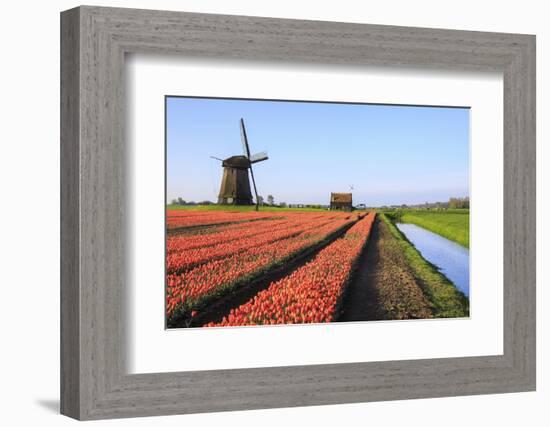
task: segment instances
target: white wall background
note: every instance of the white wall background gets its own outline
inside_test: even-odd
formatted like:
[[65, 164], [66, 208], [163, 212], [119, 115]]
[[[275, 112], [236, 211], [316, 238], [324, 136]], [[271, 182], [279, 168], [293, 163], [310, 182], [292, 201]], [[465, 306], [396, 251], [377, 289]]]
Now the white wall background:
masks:
[[[3, 425], [68, 425], [74, 421], [58, 415], [59, 350], [59, 12], [80, 4], [74, 1], [47, 1], [7, 2], [3, 3], [1, 24], [2, 56], [0, 86], [0, 181], [1, 185], [0, 230], [0, 323], [2, 330], [0, 393], [2, 405], [0, 416]], [[239, 0], [213, 0], [99, 1], [93, 3], [100, 5], [278, 17], [477, 30], [528, 33], [537, 35], [538, 196], [538, 392], [526, 393], [298, 408], [108, 421], [110, 425], [130, 426], [163, 425], [239, 426], [302, 425], [330, 426], [352, 423], [360, 425], [454, 426], [481, 425], [515, 426], [520, 425], [541, 426], [549, 424], [550, 374], [547, 363], [550, 340], [547, 325], [549, 318], [547, 285], [550, 276], [543, 266], [549, 255], [549, 228], [545, 220], [549, 213], [548, 187], [549, 171], [543, 167], [550, 161], [548, 144], [549, 126], [543, 120], [550, 115], [548, 80], [550, 73], [550, 28], [544, 1], [471, 1], [447, 2], [422, 0], [374, 2], [343, 0], [336, 1], [290, 0], [267, 1]]]

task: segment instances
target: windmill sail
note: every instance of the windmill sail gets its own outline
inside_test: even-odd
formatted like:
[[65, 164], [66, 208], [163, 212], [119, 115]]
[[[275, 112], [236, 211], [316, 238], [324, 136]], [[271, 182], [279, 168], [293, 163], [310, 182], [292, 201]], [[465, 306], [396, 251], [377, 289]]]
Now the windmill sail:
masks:
[[268, 159], [267, 151], [266, 153], [265, 151], [252, 155], [250, 158], [250, 163], [257, 163]]
[[260, 209], [259, 208], [259, 199], [253, 170], [249, 145], [243, 118], [241, 118], [240, 121], [241, 136], [241, 140], [243, 145], [243, 149], [245, 156], [249, 159], [250, 163], [250, 173], [253, 185], [255, 195], [256, 203], [256, 210]]
[[244, 121], [241, 117], [240, 122], [241, 140], [243, 147], [243, 153], [246, 157], [250, 159], [250, 151], [245, 127], [244, 122]]

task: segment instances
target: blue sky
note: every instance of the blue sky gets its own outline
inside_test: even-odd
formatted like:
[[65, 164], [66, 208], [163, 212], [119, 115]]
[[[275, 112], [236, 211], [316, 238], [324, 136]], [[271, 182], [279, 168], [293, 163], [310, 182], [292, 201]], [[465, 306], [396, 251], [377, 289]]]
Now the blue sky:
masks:
[[259, 194], [265, 198], [271, 193], [277, 202], [329, 204], [330, 192], [347, 192], [352, 184], [354, 204], [363, 203], [369, 206], [445, 201], [452, 197], [469, 195], [469, 110], [465, 108], [423, 107], [352, 104], [185, 98], [168, 97], [167, 105], [167, 201], [180, 197], [188, 201], [216, 200], [222, 174], [221, 164], [208, 156], [225, 157], [242, 154], [238, 119], [244, 118], [252, 153], [268, 151], [269, 160], [253, 165]]

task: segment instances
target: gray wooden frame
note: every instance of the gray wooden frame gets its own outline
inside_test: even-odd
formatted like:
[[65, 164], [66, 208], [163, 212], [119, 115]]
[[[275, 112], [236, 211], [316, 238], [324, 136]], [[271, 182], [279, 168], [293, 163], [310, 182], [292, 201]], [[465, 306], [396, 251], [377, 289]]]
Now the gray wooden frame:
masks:
[[[535, 36], [524, 35], [233, 16], [94, 7], [84, 6], [61, 13], [61, 413], [79, 419], [94, 419], [328, 404], [535, 390]], [[125, 280], [127, 276], [125, 211], [126, 201], [124, 57], [129, 52], [169, 53], [193, 57], [235, 58], [334, 64], [354, 66], [365, 64], [426, 67], [455, 70], [487, 70], [503, 72], [504, 80], [504, 355], [494, 356], [302, 366], [129, 375], [125, 372]]]

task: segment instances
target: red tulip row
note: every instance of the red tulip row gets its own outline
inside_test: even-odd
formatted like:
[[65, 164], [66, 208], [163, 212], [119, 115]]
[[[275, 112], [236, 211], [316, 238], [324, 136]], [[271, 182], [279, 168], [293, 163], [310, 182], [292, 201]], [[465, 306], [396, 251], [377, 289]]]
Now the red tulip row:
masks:
[[243, 222], [233, 223], [215, 226], [192, 233], [184, 233], [174, 234], [167, 237], [167, 254], [174, 252], [202, 247], [211, 246], [219, 243], [223, 241], [233, 240], [241, 236], [249, 236], [262, 231], [271, 226], [288, 221], [284, 219], [277, 219], [275, 220], [266, 220], [254, 222], [254, 227], [248, 222]]
[[337, 219], [294, 236], [262, 245], [253, 247], [240, 253], [232, 254], [224, 258], [211, 261], [186, 271], [180, 274], [169, 274], [167, 278], [167, 285], [166, 306], [168, 319], [190, 312], [208, 301], [226, 292], [234, 287], [262, 274], [274, 266], [279, 265], [306, 249], [317, 244], [338, 230], [351, 223], [352, 219]]
[[236, 222], [249, 221], [276, 217], [281, 215], [269, 212], [221, 212], [217, 211], [209, 212], [177, 210], [167, 210], [166, 225], [168, 229], [183, 228], [195, 226], [202, 226]]
[[232, 238], [227, 242], [223, 232], [218, 238], [218, 244], [209, 246], [177, 251], [173, 251], [167, 255], [167, 274], [180, 273], [198, 265], [241, 253], [256, 247], [260, 247], [267, 244], [297, 236], [307, 231], [325, 225], [332, 220], [325, 218], [304, 221], [303, 219], [283, 222], [283, 224], [274, 224], [270, 225], [276, 221], [269, 221], [266, 228], [266, 224], [260, 225], [261, 229], [258, 233], [238, 238]]
[[320, 251], [314, 259], [284, 278], [270, 284], [268, 288], [258, 294], [248, 302], [235, 309], [218, 324], [212, 323], [206, 326], [235, 326], [298, 323], [314, 323], [329, 322], [334, 319], [337, 307], [356, 261], [367, 241], [375, 218], [375, 213], [370, 213], [358, 222], [346, 232], [344, 236]]
[[190, 235], [186, 234], [177, 234], [167, 238], [167, 253], [168, 255], [186, 250], [202, 248], [245, 238], [295, 225], [304, 224], [311, 221], [323, 218], [332, 218], [325, 214], [308, 215], [302, 218], [292, 216], [289, 218], [269, 219], [252, 223], [244, 222], [213, 227], [213, 231], [206, 233], [198, 233]]

